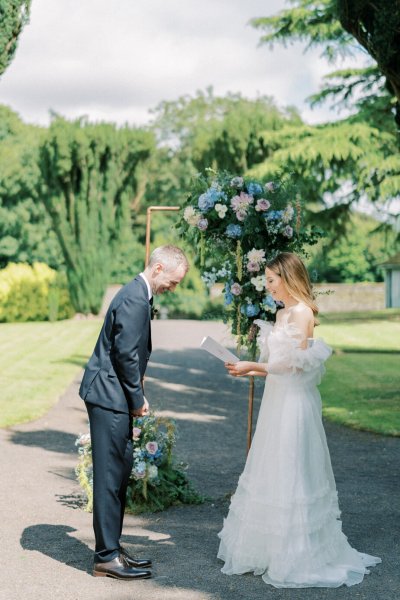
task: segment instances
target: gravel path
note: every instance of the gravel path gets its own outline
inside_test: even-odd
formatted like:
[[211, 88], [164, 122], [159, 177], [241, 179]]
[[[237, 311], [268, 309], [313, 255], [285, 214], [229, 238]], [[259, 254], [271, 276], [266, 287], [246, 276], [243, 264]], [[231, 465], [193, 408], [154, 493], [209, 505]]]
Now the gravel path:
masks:
[[[244, 463], [247, 413], [247, 381], [228, 378], [221, 363], [197, 348], [204, 334], [211, 334], [225, 344], [230, 341], [222, 324], [189, 321], [156, 321], [153, 330], [153, 353], [146, 384], [146, 393], [156, 411], [176, 418], [180, 434], [177, 446], [177, 455], [189, 464], [189, 475], [196, 487], [211, 499], [201, 506], [174, 507], [164, 512], [137, 517], [126, 515], [123, 541], [135, 554], [152, 557], [155, 564], [153, 579], [139, 582], [123, 582], [91, 576], [93, 540], [91, 516], [80, 508], [80, 491], [74, 476], [76, 460], [75, 438], [87, 430], [86, 412], [77, 392], [80, 380], [75, 381], [46, 416], [36, 422], [0, 431], [1, 466], [0, 529], [3, 550], [0, 561], [0, 598], [6, 600], [47, 600], [52, 597], [61, 600], [145, 599], [158, 600], [322, 600], [327, 599], [398, 600], [400, 596], [400, 579], [397, 561], [400, 517], [398, 468], [400, 456], [400, 440], [355, 431], [325, 423], [339, 493], [344, 529], [351, 543], [359, 550], [382, 557], [383, 563], [372, 570], [361, 585], [352, 588], [289, 590], [278, 590], [265, 585], [261, 578], [250, 575], [229, 577], [220, 573], [221, 564], [217, 561], [218, 533]], [[262, 396], [263, 381], [256, 384], [256, 413]]]

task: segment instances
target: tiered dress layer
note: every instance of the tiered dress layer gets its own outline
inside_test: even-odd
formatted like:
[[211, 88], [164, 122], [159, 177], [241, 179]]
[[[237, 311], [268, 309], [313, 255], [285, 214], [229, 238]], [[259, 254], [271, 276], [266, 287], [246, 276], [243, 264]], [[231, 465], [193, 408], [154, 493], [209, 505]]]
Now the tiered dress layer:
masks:
[[286, 319], [271, 331], [263, 331], [264, 341], [261, 360], [267, 362], [268, 374], [256, 429], [247, 461], [221, 532], [218, 557], [224, 561], [223, 574], [240, 574], [251, 572], [262, 577], [265, 582], [279, 588], [326, 587], [350, 586], [361, 582], [369, 567], [381, 562], [379, 558], [362, 553], [352, 548], [342, 530], [336, 487], [322, 421], [321, 398], [317, 387], [324, 372], [324, 363], [332, 351], [321, 339], [310, 340], [308, 349], [301, 349], [297, 328]]

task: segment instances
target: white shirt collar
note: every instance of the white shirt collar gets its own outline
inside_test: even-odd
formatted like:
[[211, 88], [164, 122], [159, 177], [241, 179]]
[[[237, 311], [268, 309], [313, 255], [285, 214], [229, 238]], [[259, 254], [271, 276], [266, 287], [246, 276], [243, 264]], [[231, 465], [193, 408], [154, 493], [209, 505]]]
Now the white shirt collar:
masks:
[[149, 283], [144, 273], [141, 273], [139, 274], [145, 282], [147, 287], [148, 295], [148, 296], [149, 301], [152, 297], [153, 296], [151, 288]]

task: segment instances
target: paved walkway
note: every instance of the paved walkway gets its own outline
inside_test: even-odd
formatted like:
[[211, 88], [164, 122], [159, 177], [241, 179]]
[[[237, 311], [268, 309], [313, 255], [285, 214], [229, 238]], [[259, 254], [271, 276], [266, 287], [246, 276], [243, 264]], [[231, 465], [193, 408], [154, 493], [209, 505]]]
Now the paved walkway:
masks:
[[[264, 584], [261, 578], [250, 575], [229, 577], [221, 574], [216, 555], [218, 544], [217, 535], [244, 462], [247, 406], [247, 381], [228, 378], [221, 363], [197, 348], [203, 336], [211, 333], [222, 341], [230, 341], [222, 325], [187, 321], [159, 321], [154, 323], [154, 349], [146, 390], [154, 408], [177, 419], [180, 435], [177, 447], [178, 456], [189, 464], [189, 474], [196, 487], [212, 499], [201, 506], [174, 507], [165, 512], [136, 517], [128, 514], [125, 521], [124, 542], [134, 553], [151, 556], [155, 564], [153, 579], [134, 583], [91, 577], [93, 538], [90, 515], [79, 509], [80, 491], [74, 477], [76, 459], [75, 438], [87, 430], [86, 413], [77, 393], [79, 381], [74, 382], [47, 416], [35, 422], [0, 432], [1, 472], [1, 520], [0, 599], [5, 600], [47, 600], [52, 597], [61, 600], [145, 599], [150, 600], [322, 600], [326, 599], [399, 600], [400, 582], [398, 565], [399, 515], [398, 488], [399, 440], [350, 430], [327, 423], [326, 428], [337, 482], [345, 532], [356, 549], [383, 557], [383, 563], [372, 570], [361, 585], [352, 588], [289, 590], [277, 590]], [[256, 386], [257, 410], [263, 387], [261, 380]]]

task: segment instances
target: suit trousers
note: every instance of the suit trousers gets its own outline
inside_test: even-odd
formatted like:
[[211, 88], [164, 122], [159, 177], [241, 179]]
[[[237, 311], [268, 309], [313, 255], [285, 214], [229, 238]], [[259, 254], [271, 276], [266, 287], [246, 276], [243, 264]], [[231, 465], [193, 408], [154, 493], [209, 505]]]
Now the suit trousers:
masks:
[[123, 523], [127, 487], [133, 464], [132, 419], [129, 414], [106, 409], [96, 405], [85, 403], [88, 412], [90, 427], [92, 449], [93, 471], [93, 525], [95, 537], [95, 553], [94, 562], [107, 562], [119, 556], [120, 539]]

